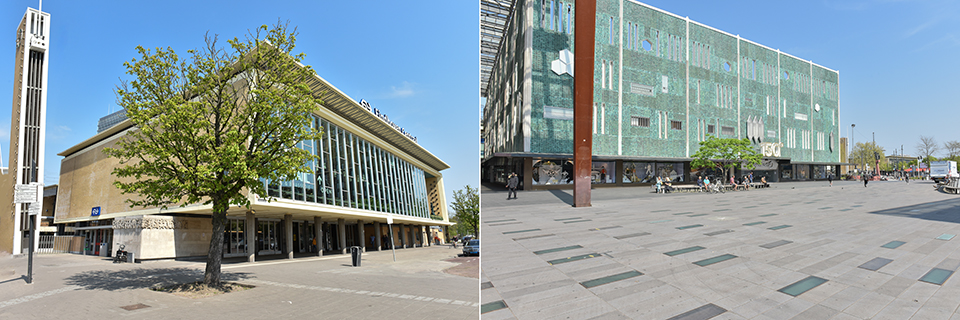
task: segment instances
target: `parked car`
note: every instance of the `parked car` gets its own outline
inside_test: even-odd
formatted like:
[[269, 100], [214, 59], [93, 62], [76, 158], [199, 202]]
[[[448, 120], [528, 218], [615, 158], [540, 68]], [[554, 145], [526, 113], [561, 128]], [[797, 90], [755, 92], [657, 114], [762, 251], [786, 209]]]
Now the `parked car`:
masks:
[[462, 251], [464, 256], [471, 255], [475, 255], [479, 256], [480, 248], [480, 241], [476, 239], [472, 239], [474, 240], [469, 240], [466, 245], [465, 244]]

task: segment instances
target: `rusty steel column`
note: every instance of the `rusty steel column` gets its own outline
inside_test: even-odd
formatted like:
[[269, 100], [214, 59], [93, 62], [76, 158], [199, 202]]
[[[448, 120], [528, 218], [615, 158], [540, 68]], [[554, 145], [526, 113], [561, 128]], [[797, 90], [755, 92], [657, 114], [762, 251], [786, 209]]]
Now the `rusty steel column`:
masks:
[[576, 0], [575, 15], [574, 50], [574, 140], [573, 144], [574, 170], [574, 207], [591, 207], [591, 202], [592, 139], [594, 72], [596, 0]]

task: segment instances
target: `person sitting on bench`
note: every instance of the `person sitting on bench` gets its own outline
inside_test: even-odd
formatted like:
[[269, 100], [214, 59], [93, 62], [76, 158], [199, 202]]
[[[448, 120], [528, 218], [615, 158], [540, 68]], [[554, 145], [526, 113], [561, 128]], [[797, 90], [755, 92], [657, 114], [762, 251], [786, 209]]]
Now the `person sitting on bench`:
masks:
[[729, 180], [730, 180], [729, 182], [733, 191], [736, 191], [739, 186], [736, 182], [736, 181], [734, 177], [735, 176], [731, 176]]

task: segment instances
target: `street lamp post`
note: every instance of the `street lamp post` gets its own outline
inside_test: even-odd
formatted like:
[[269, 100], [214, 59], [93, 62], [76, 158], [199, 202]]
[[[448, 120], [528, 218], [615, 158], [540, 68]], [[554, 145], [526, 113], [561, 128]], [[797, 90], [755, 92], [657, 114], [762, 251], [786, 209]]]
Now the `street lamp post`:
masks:
[[[853, 151], [855, 146], [854, 139], [854, 132], [855, 124], [851, 124], [850, 139], [851, 143], [849, 151], [852, 154]], [[855, 164], [855, 168], [856, 170], [856, 166]], [[849, 158], [848, 161], [850, 160]]]

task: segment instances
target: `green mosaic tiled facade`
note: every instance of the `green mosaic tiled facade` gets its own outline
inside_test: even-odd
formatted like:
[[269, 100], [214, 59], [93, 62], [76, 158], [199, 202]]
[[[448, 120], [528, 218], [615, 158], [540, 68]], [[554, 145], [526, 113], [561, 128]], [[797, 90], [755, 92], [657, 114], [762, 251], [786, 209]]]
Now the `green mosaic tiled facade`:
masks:
[[[751, 138], [758, 150], [765, 144], [768, 151], [780, 146], [780, 155], [768, 152], [770, 158], [788, 158], [794, 163], [839, 164], [838, 72], [763, 46], [739, 37], [637, 2], [613, 0], [599, 0], [597, 4], [594, 79], [594, 123], [593, 152], [595, 156], [610, 159], [674, 158], [680, 162], [688, 160], [708, 134], [726, 138]], [[485, 133], [484, 153], [488, 159], [498, 154], [571, 155], [573, 142], [573, 76], [564, 72], [562, 50], [573, 51], [574, 0], [518, 0], [506, 30], [497, 62], [492, 70], [483, 122]]]

